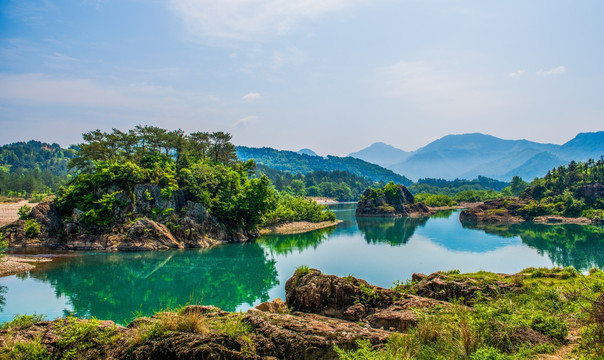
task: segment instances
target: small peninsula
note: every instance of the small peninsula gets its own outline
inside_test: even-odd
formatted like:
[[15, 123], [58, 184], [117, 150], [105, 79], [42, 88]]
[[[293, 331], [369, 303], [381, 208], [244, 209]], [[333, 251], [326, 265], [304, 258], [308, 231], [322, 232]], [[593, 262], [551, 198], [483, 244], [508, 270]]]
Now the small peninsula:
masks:
[[464, 210], [460, 214], [460, 221], [470, 223], [517, 223], [527, 221], [549, 224], [569, 223], [583, 225], [604, 223], [604, 159], [596, 161], [590, 160], [584, 163], [571, 161], [567, 166], [562, 166], [551, 170], [542, 178], [536, 178], [517, 198], [504, 198], [487, 201], [478, 206]]
[[356, 214], [357, 217], [392, 217], [417, 216], [428, 216], [434, 213], [423, 203], [416, 203], [414, 197], [404, 185], [397, 185], [391, 182], [379, 189], [371, 188], [366, 189], [358, 203]]

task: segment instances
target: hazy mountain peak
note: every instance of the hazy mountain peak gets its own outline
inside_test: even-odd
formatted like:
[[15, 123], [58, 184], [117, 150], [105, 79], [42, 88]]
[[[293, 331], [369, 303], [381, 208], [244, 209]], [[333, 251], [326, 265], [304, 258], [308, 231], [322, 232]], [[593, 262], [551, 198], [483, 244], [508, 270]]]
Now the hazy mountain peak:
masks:
[[298, 149], [297, 153], [303, 155], [316, 156], [320, 156], [312, 150], [308, 148], [304, 148], [299, 150]]
[[409, 155], [410, 153], [385, 143], [381, 142], [376, 142], [361, 150], [349, 154], [348, 156], [356, 158], [385, 167], [405, 160]]

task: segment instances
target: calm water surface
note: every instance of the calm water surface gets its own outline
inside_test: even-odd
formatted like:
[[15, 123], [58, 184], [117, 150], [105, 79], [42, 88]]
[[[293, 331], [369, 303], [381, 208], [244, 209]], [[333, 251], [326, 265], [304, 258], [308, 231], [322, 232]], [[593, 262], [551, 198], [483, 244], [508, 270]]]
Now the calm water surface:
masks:
[[463, 272], [486, 271], [513, 273], [528, 267], [574, 266], [582, 271], [594, 267], [604, 268], [604, 227], [567, 225], [552, 226], [529, 224], [483, 227], [462, 225], [458, 220], [459, 211], [442, 212], [430, 218], [418, 219], [354, 219], [355, 204], [333, 206], [338, 218], [345, 221], [336, 228], [297, 235], [263, 237], [254, 243], [226, 245], [210, 249], [133, 253], [82, 253], [56, 262], [30, 273], [0, 278], [0, 322], [11, 320], [15, 314], [32, 313], [44, 314], [50, 319], [71, 314], [80, 317], [94, 317], [113, 320], [124, 325], [136, 316], [149, 315], [158, 310], [190, 303], [212, 304], [227, 310], [243, 310], [269, 299], [285, 296], [285, 282], [300, 264], [320, 269], [325, 273], [343, 276], [351, 274], [383, 287], [390, 287], [395, 280], [405, 281], [415, 272], [430, 273], [439, 270], [459, 269]]

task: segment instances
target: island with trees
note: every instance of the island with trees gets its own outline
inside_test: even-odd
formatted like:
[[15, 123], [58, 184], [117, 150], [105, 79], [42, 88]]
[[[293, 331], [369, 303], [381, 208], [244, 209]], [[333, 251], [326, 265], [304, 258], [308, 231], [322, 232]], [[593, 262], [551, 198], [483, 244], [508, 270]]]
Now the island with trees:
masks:
[[257, 236], [260, 228], [281, 223], [295, 221], [322, 222], [326, 226], [335, 225], [335, 216], [330, 210], [310, 200], [276, 192], [267, 176], [253, 177], [255, 163], [251, 160], [244, 162], [238, 160], [229, 134], [222, 132], [195, 132], [187, 135], [181, 130], [171, 131], [151, 126], [139, 126], [125, 133], [115, 129], [110, 133], [97, 130], [83, 134], [84, 142], [74, 147], [75, 153], [68, 166], [76, 170], [74, 178], [58, 190], [55, 198], [41, 203], [32, 209], [22, 208], [20, 220], [1, 229], [2, 236], [12, 246], [34, 247], [39, 246], [60, 249], [148, 250], [190, 247], [205, 247], [222, 242], [244, 241]]
[[590, 159], [586, 162], [571, 162], [566, 166], [562, 166], [551, 170], [542, 178], [537, 178], [525, 186], [513, 181], [511, 187], [518, 190], [523, 189], [517, 198], [504, 198], [488, 201], [481, 205], [461, 212], [460, 217], [461, 222], [488, 223], [515, 223], [527, 221], [550, 223], [558, 223], [562, 222], [583, 224], [604, 223], [604, 158], [596, 161]]

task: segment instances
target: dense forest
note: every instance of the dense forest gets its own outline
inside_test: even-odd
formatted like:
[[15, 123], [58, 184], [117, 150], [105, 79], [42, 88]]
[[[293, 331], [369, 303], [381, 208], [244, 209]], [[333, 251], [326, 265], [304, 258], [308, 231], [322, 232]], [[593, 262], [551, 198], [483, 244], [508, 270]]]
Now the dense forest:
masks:
[[33, 194], [43, 194], [55, 192], [69, 179], [69, 171], [68, 162], [75, 156], [76, 151], [72, 149], [63, 149], [57, 144], [49, 144], [32, 140], [27, 142], [17, 142], [0, 147], [0, 195], [29, 197]]
[[207, 133], [197, 132], [186, 135], [182, 130], [172, 131], [150, 126], [138, 126], [133, 130], [123, 132], [115, 129], [110, 134], [97, 130], [83, 134], [84, 142], [78, 145], [78, 153], [70, 162], [69, 166], [77, 170], [78, 174], [68, 186], [60, 188], [55, 202], [58, 211], [65, 216], [71, 214], [76, 208], [82, 212], [82, 219], [91, 225], [106, 226], [116, 221], [117, 208], [124, 205], [124, 197], [132, 197], [135, 184], [153, 184], [161, 187], [161, 196], [170, 199], [174, 191], [184, 190], [227, 227], [247, 231], [266, 225], [267, 218], [274, 222], [284, 221], [296, 214], [304, 214], [303, 218], [314, 222], [335, 219], [332, 213], [311, 201], [290, 197], [282, 197], [274, 191], [269, 179], [265, 176], [254, 178], [248, 176], [254, 169], [255, 163], [251, 160], [244, 162], [238, 160], [229, 134], [222, 132]]
[[256, 176], [266, 175], [271, 181], [277, 190], [296, 196], [328, 197], [342, 202], [357, 201], [364, 190], [369, 187], [383, 186], [383, 183], [378, 183], [370, 181], [364, 178], [345, 171], [336, 170], [332, 171], [324, 171], [320, 170], [311, 172], [304, 174], [299, 173], [295, 174], [285, 171], [276, 170], [264, 165], [257, 165], [256, 170]]
[[529, 216], [552, 215], [561, 215], [571, 217], [584, 216], [590, 218], [604, 218], [604, 158], [600, 158], [597, 162], [590, 158], [587, 162], [571, 162], [566, 166], [562, 166], [551, 170], [542, 178], [534, 180], [527, 189], [522, 192], [520, 198], [530, 202], [521, 209], [523, 215]]
[[265, 165], [271, 168], [296, 174], [305, 174], [315, 171], [335, 171], [333, 170], [345, 171], [357, 176], [362, 177], [372, 182], [382, 182], [386, 183], [392, 181], [399, 184], [409, 185], [413, 182], [409, 179], [377, 165], [366, 162], [357, 158], [329, 156], [325, 157], [307, 155], [289, 151], [282, 151], [266, 147], [262, 148], [254, 148], [239, 146], [237, 149], [237, 156], [242, 160], [254, 159], [259, 164]]

